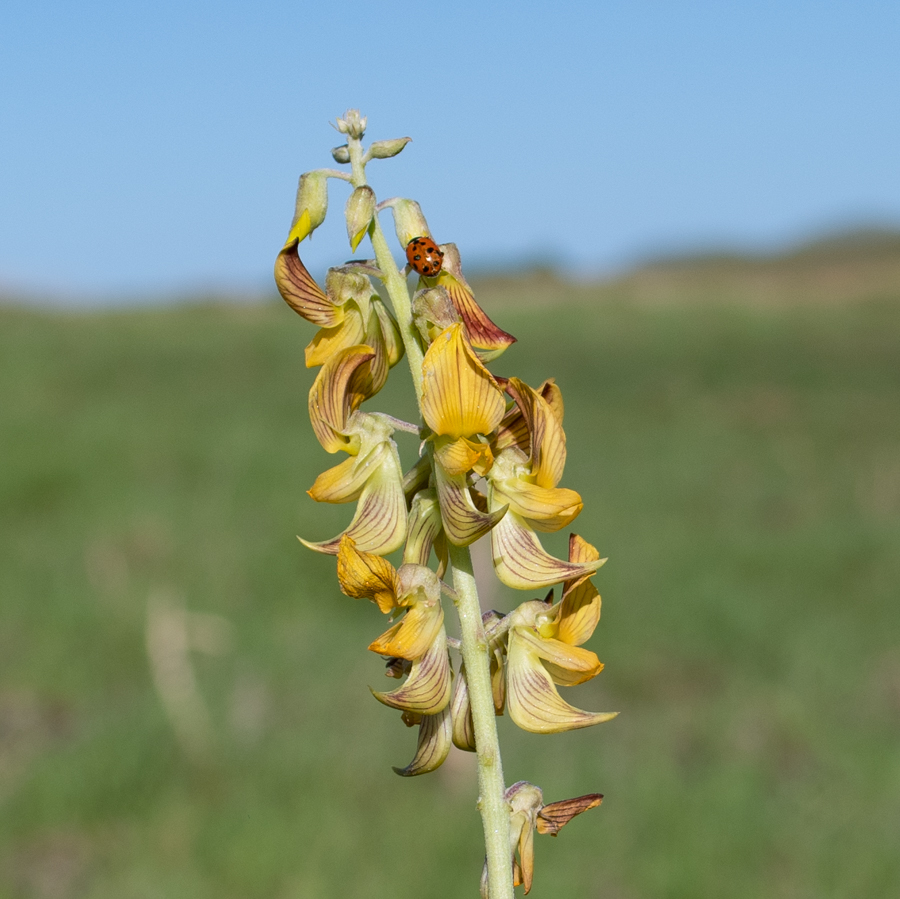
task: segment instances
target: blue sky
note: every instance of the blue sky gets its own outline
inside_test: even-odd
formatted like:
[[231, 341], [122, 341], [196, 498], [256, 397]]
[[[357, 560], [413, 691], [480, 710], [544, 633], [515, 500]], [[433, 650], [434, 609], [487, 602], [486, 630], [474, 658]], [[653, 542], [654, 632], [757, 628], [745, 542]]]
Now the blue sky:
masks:
[[[860, 223], [900, 224], [900, 4], [893, 2], [677, 2], [569, 2], [561, 13], [551, 3], [281, 3], [191, 0], [48, 2], [7, 1], [0, 15], [0, 288], [84, 299], [188, 292], [196, 289], [267, 290], [273, 260], [290, 224], [297, 178], [305, 170], [332, 165], [329, 149], [342, 141], [328, 123], [352, 105], [369, 115], [369, 138], [413, 137], [399, 158], [370, 165], [370, 179], [379, 196], [408, 195], [421, 201], [436, 239], [459, 244], [464, 262], [509, 264], [535, 255], [553, 259], [581, 273], [614, 269], [650, 253], [715, 246], [774, 247], [819, 231]], [[333, 181], [331, 214], [303, 256], [316, 271], [350, 256], [341, 217], [343, 186]]]

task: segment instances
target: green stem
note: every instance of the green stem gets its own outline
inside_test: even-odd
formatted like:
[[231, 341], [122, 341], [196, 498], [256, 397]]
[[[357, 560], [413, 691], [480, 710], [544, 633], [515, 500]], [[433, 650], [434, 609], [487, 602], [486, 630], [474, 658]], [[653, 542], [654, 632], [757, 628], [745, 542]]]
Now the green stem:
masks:
[[457, 547], [448, 542], [461, 632], [461, 650], [464, 661], [477, 750], [479, 800], [478, 805], [482, 818], [486, 850], [490, 899], [510, 899], [514, 896], [510, 846], [509, 808], [504, 796], [505, 789], [491, 684], [488, 646], [483, 627], [480, 605], [468, 547]]
[[[454, 546], [448, 542], [461, 632], [461, 652], [465, 666], [476, 744], [479, 795], [478, 804], [484, 830], [490, 899], [514, 899], [510, 843], [509, 808], [504, 796], [505, 788], [490, 676], [490, 658], [482, 621], [480, 604], [468, 548]], [[406, 281], [398, 269], [376, 215], [373, 220], [369, 233], [377, 261], [400, 328], [420, 408], [423, 397], [423, 354], [412, 316], [410, 297]], [[354, 188], [367, 184], [360, 140], [350, 138], [348, 144]]]

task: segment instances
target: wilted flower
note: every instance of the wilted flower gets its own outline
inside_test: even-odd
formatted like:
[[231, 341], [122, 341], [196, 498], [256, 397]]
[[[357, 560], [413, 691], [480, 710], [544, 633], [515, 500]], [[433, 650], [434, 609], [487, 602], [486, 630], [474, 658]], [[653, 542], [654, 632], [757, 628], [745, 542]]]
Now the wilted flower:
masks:
[[[577, 815], [600, 805], [603, 798], [602, 794], [595, 793], [544, 805], [542, 791], [535, 785], [521, 780], [508, 788], [504, 794], [510, 810], [510, 847], [514, 886], [523, 885], [525, 895], [530, 892], [533, 880], [534, 858], [533, 842], [534, 832], [556, 836], [561, 828]], [[482, 874], [481, 891], [483, 899], [488, 899], [487, 880], [487, 865]]]

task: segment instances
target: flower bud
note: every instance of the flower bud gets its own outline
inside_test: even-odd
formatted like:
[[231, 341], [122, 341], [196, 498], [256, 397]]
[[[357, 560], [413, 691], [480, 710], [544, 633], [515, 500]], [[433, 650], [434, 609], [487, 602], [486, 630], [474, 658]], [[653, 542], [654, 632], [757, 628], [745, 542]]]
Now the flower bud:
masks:
[[375, 194], [371, 187], [363, 185], [355, 189], [348, 200], [345, 211], [348, 235], [352, 251], [355, 251], [367, 231], [375, 213]]
[[327, 178], [325, 172], [316, 170], [301, 175], [298, 186], [294, 216], [288, 238], [288, 242], [294, 239], [301, 241], [312, 233], [325, 219], [327, 208]]
[[353, 109], [349, 109], [344, 114], [343, 118], [338, 118], [336, 122], [337, 128], [342, 134], [347, 134], [350, 138], [359, 140], [363, 137], [367, 123], [367, 118], [360, 115], [359, 110]]
[[367, 158], [375, 158], [380, 159], [389, 158], [398, 155], [412, 138], [406, 137], [401, 138], [377, 141], [371, 144], [366, 154]]
[[335, 161], [342, 164], [348, 164], [350, 161], [349, 150], [347, 144], [338, 147], [332, 148], [331, 153]]
[[431, 233], [424, 216], [418, 203], [412, 200], [404, 199], [397, 199], [392, 206], [397, 236], [401, 245], [405, 248], [410, 241], [417, 237], [430, 237]]

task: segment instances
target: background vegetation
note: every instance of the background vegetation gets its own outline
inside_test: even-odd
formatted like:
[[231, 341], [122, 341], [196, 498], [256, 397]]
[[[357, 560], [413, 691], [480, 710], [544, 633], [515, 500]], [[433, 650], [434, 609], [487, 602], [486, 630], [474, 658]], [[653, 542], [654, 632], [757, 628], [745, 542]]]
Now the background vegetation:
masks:
[[[313, 331], [281, 304], [69, 313], [0, 307], [0, 896], [4, 899], [296, 899], [472, 896], [481, 862], [471, 758], [457, 751], [436, 775], [402, 781], [389, 770], [412, 757], [415, 735], [367, 691], [382, 685], [382, 662], [364, 648], [384, 624], [376, 608], [339, 594], [331, 560], [306, 552], [293, 536], [328, 537], [349, 520], [349, 507], [318, 507], [303, 492], [329, 463], [309, 430], [302, 350]], [[618, 720], [585, 732], [540, 738], [500, 721], [508, 780], [532, 779], [550, 801], [597, 790], [607, 800], [554, 839], [538, 837], [534, 896], [633, 899], [884, 897], [900, 894], [900, 755], [896, 748], [900, 713], [900, 282], [896, 249], [868, 251], [769, 261], [719, 259], [661, 264], [605, 286], [564, 284], [548, 274], [483, 280], [481, 303], [521, 340], [493, 369], [534, 382], [554, 375], [564, 391], [570, 458], [564, 485], [580, 490], [587, 504], [576, 528], [611, 558], [596, 580], [605, 600], [603, 619], [591, 644], [608, 668], [567, 697], [586, 708], [621, 710]], [[166, 663], [148, 657], [148, 625], [160, 609], [205, 613], [187, 628], [211, 651], [190, 653], [204, 702], [174, 725], [158, 688]], [[378, 408], [411, 415], [407, 373], [399, 367]], [[484, 591], [504, 611], [524, 597], [497, 586]]]

